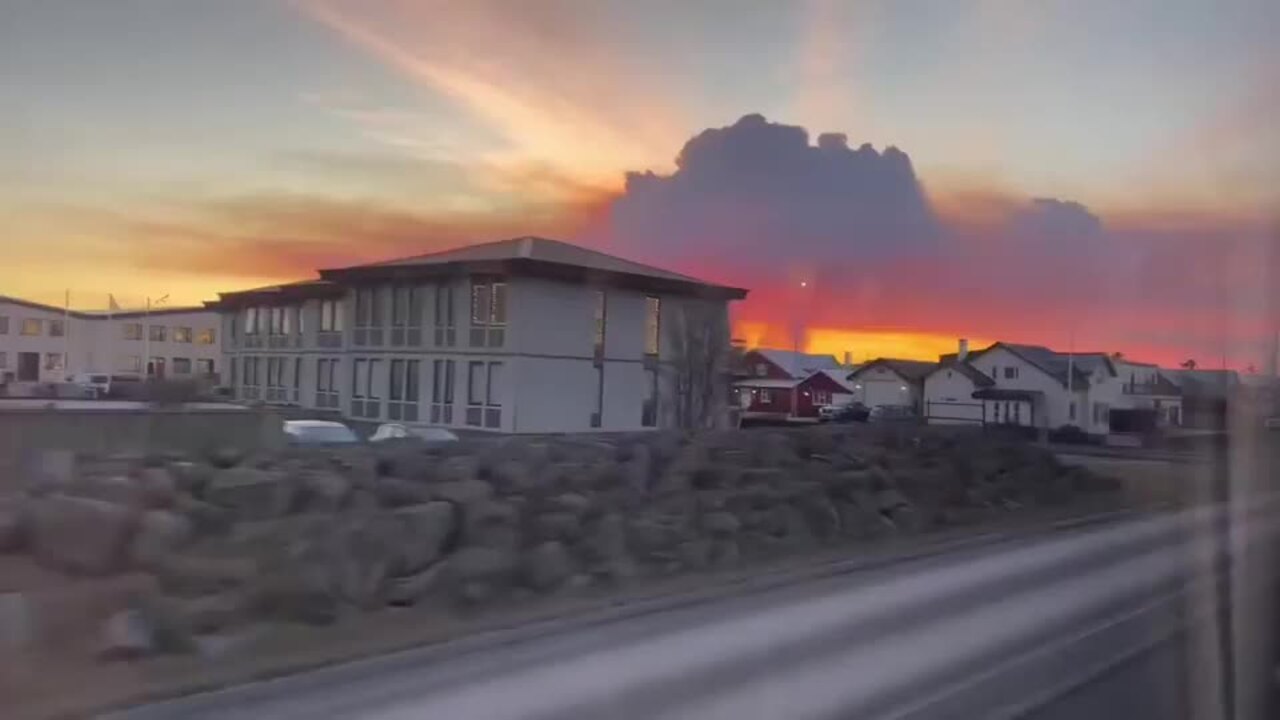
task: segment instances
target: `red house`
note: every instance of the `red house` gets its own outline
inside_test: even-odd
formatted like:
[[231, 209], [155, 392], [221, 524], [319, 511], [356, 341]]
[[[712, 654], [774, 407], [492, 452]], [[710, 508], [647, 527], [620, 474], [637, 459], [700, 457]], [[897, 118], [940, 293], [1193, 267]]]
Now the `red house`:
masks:
[[739, 405], [743, 410], [743, 419], [804, 420], [817, 419], [819, 407], [832, 403], [834, 396], [853, 392], [841, 379], [847, 373], [831, 355], [817, 355], [770, 349], [749, 350], [744, 356], [742, 366], [745, 373], [734, 384]]

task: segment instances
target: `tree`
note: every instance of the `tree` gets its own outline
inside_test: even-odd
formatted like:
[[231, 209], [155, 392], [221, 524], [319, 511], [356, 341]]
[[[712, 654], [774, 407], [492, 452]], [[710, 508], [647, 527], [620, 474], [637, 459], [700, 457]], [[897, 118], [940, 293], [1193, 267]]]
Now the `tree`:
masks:
[[673, 395], [672, 407], [675, 424], [682, 429], [705, 429], [714, 427], [721, 422], [726, 408], [729, 381], [728, 364], [731, 348], [725, 304], [721, 302], [691, 299], [680, 303], [665, 317], [670, 360], [666, 369], [670, 376]]
[[1189, 370], [1195, 370], [1198, 365], [1197, 361], [1193, 359], [1188, 359], [1180, 364], [1182, 368]]

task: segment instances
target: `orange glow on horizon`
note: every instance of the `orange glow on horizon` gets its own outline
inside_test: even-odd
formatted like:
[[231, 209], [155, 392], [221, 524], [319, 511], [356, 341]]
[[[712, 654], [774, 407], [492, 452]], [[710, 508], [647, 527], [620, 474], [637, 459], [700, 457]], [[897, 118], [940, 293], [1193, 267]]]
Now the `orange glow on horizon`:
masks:
[[[936, 361], [939, 355], [957, 351], [958, 336], [933, 332], [905, 330], [860, 330], [837, 328], [807, 328], [800, 346], [804, 352], [830, 354], [842, 362], [846, 352], [851, 353], [854, 363], [882, 357]], [[747, 348], [770, 347], [785, 349], [792, 347], [793, 341], [785, 327], [762, 322], [738, 321], [734, 328], [734, 337], [743, 341]], [[980, 348], [992, 344], [991, 339], [969, 337], [970, 348]]]

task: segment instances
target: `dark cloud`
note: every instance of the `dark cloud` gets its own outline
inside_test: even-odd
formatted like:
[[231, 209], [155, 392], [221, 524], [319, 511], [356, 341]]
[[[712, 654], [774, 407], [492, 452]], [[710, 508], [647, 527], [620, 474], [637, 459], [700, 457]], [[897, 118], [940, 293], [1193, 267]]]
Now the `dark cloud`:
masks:
[[613, 242], [654, 259], [696, 255], [707, 259], [733, 252], [741, 263], [756, 259], [763, 267], [798, 251], [826, 258], [839, 257], [861, 260], [924, 254], [935, 248], [939, 227], [906, 154], [891, 146], [879, 153], [868, 144], [851, 150], [844, 135], [824, 133], [813, 145], [805, 128], [770, 122], [760, 115], [746, 115], [729, 127], [705, 130], [687, 142], [676, 159], [677, 170], [669, 176], [640, 171], [627, 174], [624, 194], [613, 203], [608, 231]]

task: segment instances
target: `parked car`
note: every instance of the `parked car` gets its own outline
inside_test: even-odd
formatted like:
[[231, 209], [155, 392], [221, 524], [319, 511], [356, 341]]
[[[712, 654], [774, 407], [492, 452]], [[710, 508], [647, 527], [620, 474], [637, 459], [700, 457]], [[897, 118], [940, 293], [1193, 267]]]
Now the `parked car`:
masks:
[[349, 427], [342, 423], [334, 421], [318, 420], [288, 420], [283, 422], [283, 428], [289, 445], [309, 447], [344, 446], [357, 444], [361, 442], [358, 436]]
[[369, 438], [370, 442], [383, 442], [391, 440], [417, 440], [432, 444], [457, 442], [460, 438], [449, 429], [428, 427], [424, 428], [412, 427], [397, 423], [387, 423], [379, 426]]
[[83, 390], [85, 396], [95, 398], [105, 397], [109, 394], [111, 385], [111, 375], [104, 373], [77, 373], [68, 377], [68, 382]]
[[859, 402], [853, 402], [839, 405], [827, 405], [819, 408], [819, 421], [824, 422], [866, 422], [870, 411], [866, 406]]
[[868, 416], [868, 421], [873, 423], [892, 422], [900, 422], [914, 420], [916, 416], [914, 410], [911, 406], [903, 405], [879, 405], [872, 408]]

